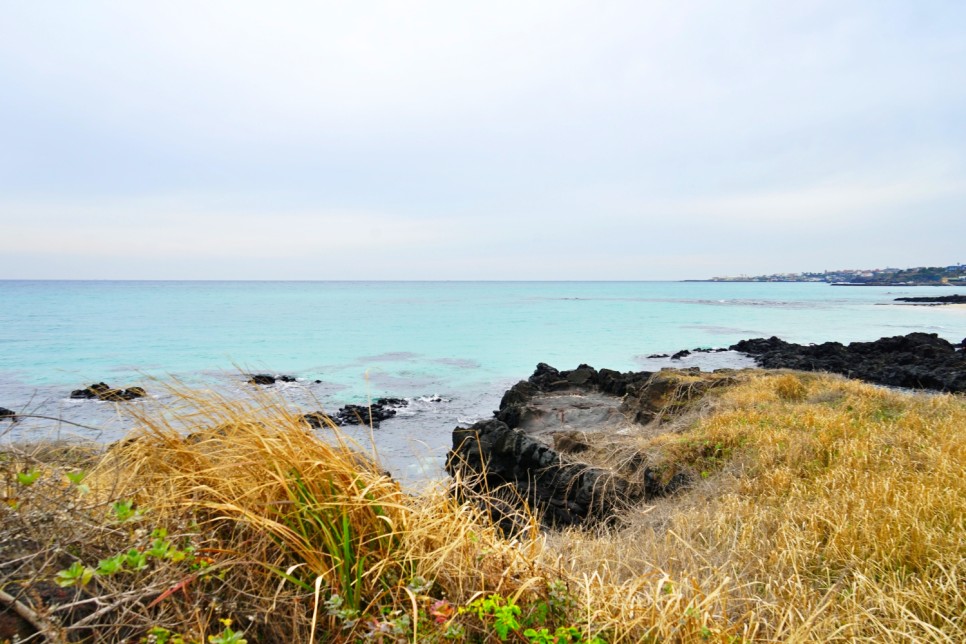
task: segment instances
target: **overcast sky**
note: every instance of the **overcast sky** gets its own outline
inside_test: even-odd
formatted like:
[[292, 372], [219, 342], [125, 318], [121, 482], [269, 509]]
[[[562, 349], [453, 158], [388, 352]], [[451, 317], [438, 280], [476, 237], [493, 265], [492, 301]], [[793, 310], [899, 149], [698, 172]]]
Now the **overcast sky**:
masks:
[[136, 2], [0, 1], [0, 278], [291, 279], [680, 279], [724, 275], [966, 262], [966, 1], [810, 1], [441, 2]]

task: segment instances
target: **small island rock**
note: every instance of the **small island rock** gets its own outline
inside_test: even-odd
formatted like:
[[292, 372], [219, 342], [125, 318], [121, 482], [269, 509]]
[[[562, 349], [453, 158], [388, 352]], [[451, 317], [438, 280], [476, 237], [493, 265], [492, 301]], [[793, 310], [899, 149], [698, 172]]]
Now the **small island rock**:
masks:
[[75, 399], [94, 399], [113, 402], [123, 402], [145, 397], [147, 393], [142, 387], [133, 387], [126, 389], [116, 389], [103, 382], [99, 382], [82, 389], [71, 391], [70, 398]]

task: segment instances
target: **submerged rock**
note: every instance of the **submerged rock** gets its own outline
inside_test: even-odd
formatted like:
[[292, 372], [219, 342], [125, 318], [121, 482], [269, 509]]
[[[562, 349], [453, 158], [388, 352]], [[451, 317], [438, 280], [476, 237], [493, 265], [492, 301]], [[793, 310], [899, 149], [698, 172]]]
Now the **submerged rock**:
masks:
[[95, 399], [113, 402], [123, 402], [145, 397], [147, 393], [142, 387], [132, 387], [125, 389], [116, 389], [103, 382], [99, 382], [82, 389], [71, 391], [70, 398], [75, 399]]
[[938, 305], [959, 304], [966, 304], [966, 295], [962, 294], [953, 294], [955, 295], [915, 297], [904, 297], [894, 298], [894, 301], [916, 304], [934, 304]]
[[375, 400], [373, 404], [380, 407], [386, 407], [398, 409], [408, 406], [408, 402], [406, 399], [389, 397], [380, 397]]
[[375, 404], [371, 406], [349, 404], [339, 409], [333, 419], [338, 425], [370, 425], [374, 427], [378, 427], [380, 422], [396, 415], [396, 410], [390, 408], [386, 408]]
[[286, 375], [256, 374], [248, 374], [248, 384], [263, 385], [268, 385], [275, 384], [276, 381], [285, 382], [295, 382], [296, 378], [292, 376]]
[[339, 425], [370, 425], [377, 428], [381, 422], [397, 415], [397, 409], [409, 405], [406, 400], [398, 398], [380, 398], [373, 401], [371, 405], [361, 405], [349, 404], [339, 409], [332, 419]]
[[310, 412], [299, 416], [299, 420], [315, 428], [325, 428], [334, 425], [342, 426], [349, 425], [370, 425], [377, 428], [381, 421], [394, 417], [397, 413], [397, 409], [408, 406], [408, 401], [401, 398], [377, 398], [371, 405], [364, 405], [348, 404], [342, 407], [334, 414], [330, 416], [321, 411]]

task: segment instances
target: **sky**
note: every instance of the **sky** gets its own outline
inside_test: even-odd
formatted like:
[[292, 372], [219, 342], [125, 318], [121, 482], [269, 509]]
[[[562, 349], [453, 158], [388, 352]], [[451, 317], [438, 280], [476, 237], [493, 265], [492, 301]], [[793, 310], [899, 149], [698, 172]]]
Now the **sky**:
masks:
[[966, 262], [966, 5], [960, 1], [694, 1], [274, 2], [171, 0], [161, 3], [0, 0], [0, 279], [267, 279], [320, 280], [419, 279], [650, 280]]

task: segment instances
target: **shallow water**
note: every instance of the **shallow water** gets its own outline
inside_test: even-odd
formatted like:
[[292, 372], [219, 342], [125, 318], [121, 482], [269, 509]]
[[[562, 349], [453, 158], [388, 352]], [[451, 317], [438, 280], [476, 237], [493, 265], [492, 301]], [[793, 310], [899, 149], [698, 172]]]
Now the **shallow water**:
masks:
[[[334, 409], [384, 395], [411, 398], [411, 406], [375, 430], [377, 447], [387, 467], [405, 481], [437, 476], [454, 426], [489, 416], [508, 385], [529, 375], [538, 361], [569, 369], [581, 363], [623, 370], [654, 369], [669, 365], [740, 366], [749, 362], [732, 353], [698, 354], [674, 363], [645, 356], [687, 348], [725, 346], [744, 338], [776, 335], [793, 342], [868, 340], [915, 331], [933, 332], [957, 342], [966, 334], [966, 310], [962, 307], [921, 307], [890, 305], [893, 297], [956, 292], [961, 290], [887, 287], [833, 287], [822, 284], [686, 283], [672, 282], [142, 282], [0, 281], [0, 406], [97, 427], [97, 431], [50, 421], [29, 420], [0, 426], [7, 439], [56, 434], [116, 440], [132, 426], [121, 405], [68, 399], [70, 391], [101, 380], [116, 386], [144, 385], [161, 405], [168, 399], [163, 387], [176, 378], [189, 387], [211, 388], [233, 398], [252, 394], [242, 372], [286, 373], [300, 380], [270, 387], [298, 410]], [[369, 430], [350, 430], [362, 442], [368, 441]]]

